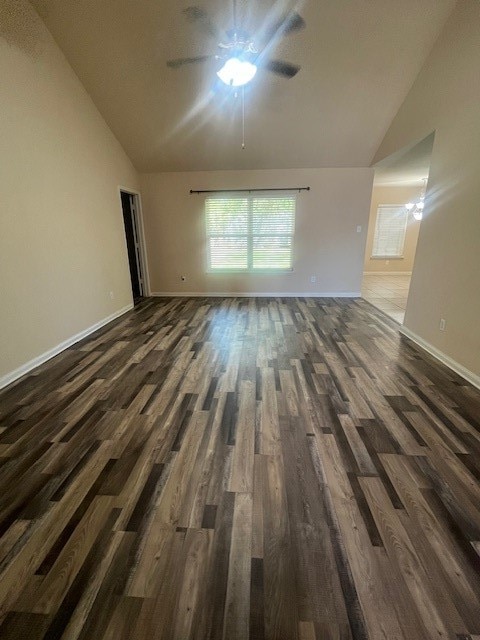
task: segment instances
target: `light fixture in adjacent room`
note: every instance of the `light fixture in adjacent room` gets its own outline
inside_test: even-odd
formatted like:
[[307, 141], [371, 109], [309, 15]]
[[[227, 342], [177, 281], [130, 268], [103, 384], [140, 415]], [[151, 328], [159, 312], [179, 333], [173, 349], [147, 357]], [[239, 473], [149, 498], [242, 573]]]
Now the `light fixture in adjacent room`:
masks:
[[423, 214], [427, 180], [425, 177], [423, 180], [423, 185], [419, 200], [413, 203], [411, 202], [407, 203], [405, 206], [408, 212], [412, 214], [415, 220], [420, 221], [422, 220]]
[[217, 73], [217, 75], [224, 84], [235, 87], [244, 86], [253, 79], [257, 71], [256, 65], [248, 61], [240, 59], [236, 57], [232, 57], [228, 59]]

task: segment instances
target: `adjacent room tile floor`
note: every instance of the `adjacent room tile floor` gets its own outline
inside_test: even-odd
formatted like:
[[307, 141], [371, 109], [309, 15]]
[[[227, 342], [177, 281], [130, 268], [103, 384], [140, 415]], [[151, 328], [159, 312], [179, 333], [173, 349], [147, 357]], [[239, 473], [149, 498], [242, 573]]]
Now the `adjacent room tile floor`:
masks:
[[400, 275], [392, 274], [386, 275], [368, 274], [364, 274], [362, 285], [362, 297], [399, 323], [403, 324], [411, 277], [410, 275]]

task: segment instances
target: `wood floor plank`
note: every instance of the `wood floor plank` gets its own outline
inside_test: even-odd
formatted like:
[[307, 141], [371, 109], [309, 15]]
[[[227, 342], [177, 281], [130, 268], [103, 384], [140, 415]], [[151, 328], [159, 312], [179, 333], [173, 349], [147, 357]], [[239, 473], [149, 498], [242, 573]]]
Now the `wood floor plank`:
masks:
[[261, 404], [260, 429], [260, 452], [265, 455], [275, 455], [279, 453], [279, 439], [280, 441], [278, 422], [278, 413], [275, 384], [274, 372], [271, 367], [261, 368], [261, 395], [262, 399]]
[[480, 392], [399, 335], [397, 324], [363, 300], [336, 298], [148, 298], [125, 315], [76, 344], [0, 392], [0, 637], [9, 640], [28, 637], [34, 640], [365, 640], [480, 640]]
[[331, 492], [333, 506], [338, 520], [339, 532], [346, 550], [346, 556], [362, 610], [369, 639], [386, 638], [399, 639], [404, 637], [396, 614], [382, 585], [381, 575], [368, 534], [341, 460], [341, 455], [335, 442], [333, 435], [322, 435], [317, 438], [320, 457], [324, 465], [327, 488]]
[[231, 476], [229, 486], [230, 491], [241, 493], [246, 492], [253, 493], [253, 475], [254, 455], [255, 433], [255, 390], [252, 381], [241, 381], [239, 393], [239, 406], [237, 420], [234, 452], [232, 461]]
[[206, 567], [209, 561], [213, 535], [211, 529], [188, 529], [185, 541], [185, 566], [182, 578], [181, 588], [179, 593], [175, 619], [173, 627], [172, 639], [181, 640], [192, 636], [196, 620], [200, 615], [202, 603], [207, 595], [203, 590]]
[[111, 539], [111, 543], [99, 564], [95, 567], [91, 577], [76, 606], [69, 620], [63, 635], [64, 640], [77, 640], [87, 620], [93, 605], [102, 585], [103, 581], [120, 546], [123, 540], [130, 535], [124, 532], [113, 532]]
[[241, 640], [249, 635], [250, 592], [252, 527], [252, 513], [253, 503], [251, 493], [236, 493], [235, 500], [232, 535], [230, 551], [223, 634], [223, 640]]
[[416, 485], [410, 472], [408, 459], [401, 456], [388, 455], [382, 454], [381, 458], [390, 477], [403, 498], [409, 515], [417, 527], [417, 532], [412, 540], [416, 546], [416, 540], [428, 541], [428, 557], [442, 568], [443, 580], [449, 582], [450, 576], [455, 575], [455, 581], [450, 585], [450, 590], [455, 603], [462, 616], [468, 620], [468, 624], [473, 624], [475, 616], [471, 618], [471, 612], [474, 611], [480, 595], [480, 581], [479, 577], [468, 564], [463, 556], [455, 546], [451, 538], [442, 523], [438, 521], [421, 491]]
[[290, 526], [286, 500], [285, 479], [283, 472], [283, 460], [281, 456], [262, 456], [262, 461], [265, 467], [265, 478], [263, 502], [264, 506], [264, 585], [265, 631], [266, 637], [278, 640], [288, 637], [294, 640], [298, 637], [298, 614], [294, 604], [295, 594], [295, 582], [290, 534]]
[[423, 622], [426, 631], [429, 638], [448, 637], [457, 629], [462, 632], [462, 623], [447, 597], [436, 597], [436, 591], [418, 555], [399, 516], [391, 503], [385, 490], [379, 478], [361, 478], [360, 482], [363, 489], [390, 558], [398, 566], [399, 573], [405, 582]]
[[254, 455], [254, 478], [253, 501], [252, 526], [252, 558], [262, 559], [264, 552], [264, 508], [263, 501], [265, 477], [264, 466], [260, 455]]
[[56, 561], [43, 581], [37, 592], [36, 596], [31, 603], [32, 611], [38, 613], [48, 614], [56, 611], [60, 605], [66, 593], [84, 562], [99, 531], [103, 527], [112, 507], [112, 498], [108, 496], [97, 496], [92, 502], [86, 513], [62, 550]]

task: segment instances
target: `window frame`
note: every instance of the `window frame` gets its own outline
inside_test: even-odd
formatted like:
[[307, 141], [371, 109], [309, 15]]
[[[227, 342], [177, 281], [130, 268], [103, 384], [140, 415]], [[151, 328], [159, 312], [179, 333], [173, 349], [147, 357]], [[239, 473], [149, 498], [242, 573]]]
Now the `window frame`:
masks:
[[[238, 194], [218, 192], [216, 195], [205, 198], [204, 209], [203, 213], [206, 244], [206, 256], [207, 260], [206, 271], [209, 274], [265, 274], [273, 275], [278, 274], [292, 274], [294, 270], [294, 241], [296, 226], [297, 200], [296, 195], [289, 192], [276, 192], [275, 195], [261, 192], [244, 194], [238, 191]], [[283, 197], [287, 197], [292, 199], [294, 205], [292, 227], [292, 232], [289, 234], [272, 235], [274, 234], [253, 234], [253, 200], [258, 198], [266, 200], [269, 199], [279, 199]], [[207, 220], [207, 200], [244, 199], [248, 200], [247, 223], [247, 233], [241, 234], [209, 234]], [[287, 237], [291, 239], [290, 254], [290, 267], [286, 268], [279, 267], [267, 268], [253, 268], [253, 239], [259, 237], [266, 237], [273, 238], [278, 237]], [[225, 238], [232, 237], [247, 238], [247, 268], [211, 268], [211, 255], [210, 238], [215, 237]]]
[[[405, 208], [405, 204], [397, 204], [389, 203], [387, 204], [379, 204], [377, 207], [375, 222], [375, 226], [372, 241], [372, 246], [370, 259], [375, 260], [400, 260], [404, 259], [404, 254], [408, 222], [408, 212]], [[392, 255], [384, 254], [374, 254], [375, 246], [375, 240], [376, 238], [379, 220], [379, 213], [381, 209], [391, 209], [404, 210], [405, 218], [405, 223], [401, 248], [401, 253]]]

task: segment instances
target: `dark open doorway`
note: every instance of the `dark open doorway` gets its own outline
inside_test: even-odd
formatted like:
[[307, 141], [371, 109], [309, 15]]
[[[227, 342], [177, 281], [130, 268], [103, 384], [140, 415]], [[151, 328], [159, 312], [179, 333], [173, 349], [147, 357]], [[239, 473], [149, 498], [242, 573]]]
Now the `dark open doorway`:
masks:
[[137, 195], [130, 193], [121, 190], [121, 198], [123, 215], [127, 247], [132, 290], [133, 297], [135, 303], [139, 302], [145, 294], [145, 289], [142, 264], [142, 259], [140, 239], [140, 228], [138, 214]]

